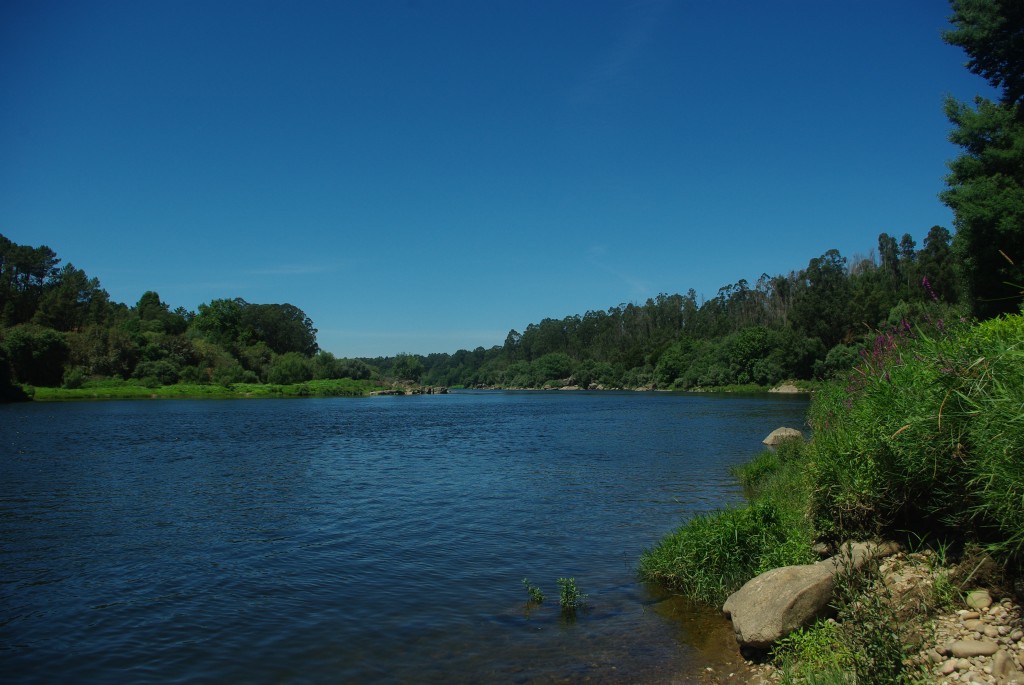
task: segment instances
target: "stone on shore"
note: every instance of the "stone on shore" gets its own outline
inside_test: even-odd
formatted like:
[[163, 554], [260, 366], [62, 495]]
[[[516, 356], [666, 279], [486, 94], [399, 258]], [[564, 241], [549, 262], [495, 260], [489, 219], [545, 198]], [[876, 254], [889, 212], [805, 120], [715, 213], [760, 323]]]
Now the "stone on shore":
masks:
[[771, 570], [752, 579], [728, 598], [723, 606], [723, 612], [731, 620], [738, 643], [743, 647], [764, 649], [791, 632], [812, 623], [816, 619], [830, 614], [836, 574], [850, 570], [859, 570], [869, 559], [894, 553], [898, 548], [893, 542], [880, 545], [859, 543], [852, 543], [845, 546], [840, 554], [814, 564], [783, 567]]
[[771, 432], [762, 442], [767, 446], [774, 446], [785, 440], [794, 439], [803, 439], [803, 435], [801, 431], [791, 428], [785, 427], [781, 427]]
[[785, 635], [810, 623], [816, 618], [827, 614], [834, 587], [834, 576], [831, 569], [824, 565], [812, 564], [773, 569], [752, 579], [726, 600], [722, 610], [732, 622], [737, 640], [741, 646], [761, 649], [766, 648]]
[[981, 589], [969, 592], [966, 599], [967, 605], [975, 609], [985, 609], [992, 605], [992, 598], [990, 594], [987, 590]]
[[946, 648], [948, 653], [957, 658], [969, 658], [979, 656], [990, 656], [996, 653], [999, 647], [997, 643], [985, 640], [960, 640], [950, 643]]

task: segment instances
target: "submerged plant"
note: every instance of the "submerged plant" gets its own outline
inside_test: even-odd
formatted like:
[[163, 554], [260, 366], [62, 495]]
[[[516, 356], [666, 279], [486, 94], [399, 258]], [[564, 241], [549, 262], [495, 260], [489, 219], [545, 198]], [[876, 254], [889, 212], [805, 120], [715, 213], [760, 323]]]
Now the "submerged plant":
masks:
[[560, 604], [563, 615], [568, 616], [574, 616], [578, 608], [582, 607], [585, 602], [586, 596], [579, 590], [574, 577], [568, 578], [559, 578], [557, 582], [560, 592]]
[[544, 599], [543, 591], [537, 586], [532, 584], [528, 579], [523, 577], [522, 582], [529, 596], [529, 600], [531, 603], [538, 604], [542, 603]]

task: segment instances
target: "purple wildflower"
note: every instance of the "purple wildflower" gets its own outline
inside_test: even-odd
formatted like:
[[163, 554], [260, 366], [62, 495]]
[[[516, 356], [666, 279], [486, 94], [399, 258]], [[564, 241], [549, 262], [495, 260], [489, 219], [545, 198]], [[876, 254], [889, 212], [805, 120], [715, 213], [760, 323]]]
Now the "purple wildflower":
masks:
[[922, 284], [933, 301], [938, 302], [938, 296], [934, 291], [927, 277], [922, 277]]

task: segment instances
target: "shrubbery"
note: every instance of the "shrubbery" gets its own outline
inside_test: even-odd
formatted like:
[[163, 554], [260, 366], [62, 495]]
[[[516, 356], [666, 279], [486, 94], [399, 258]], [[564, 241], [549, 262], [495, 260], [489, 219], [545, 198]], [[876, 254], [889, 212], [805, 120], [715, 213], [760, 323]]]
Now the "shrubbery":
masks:
[[[1012, 571], [1020, 570], [1024, 555], [1024, 316], [1012, 315], [975, 325], [959, 324], [950, 329], [936, 319], [924, 330], [905, 323], [877, 338], [847, 379], [829, 384], [817, 391], [809, 415], [814, 440], [786, 442], [736, 472], [751, 498], [749, 506], [696, 516], [641, 557], [639, 572], [644, 579], [659, 581], [695, 599], [717, 604], [747, 580], [772, 567], [811, 561], [811, 543], [818, 539], [838, 543], [854, 538], [940, 539], [970, 547], [981, 544]], [[841, 580], [837, 605], [841, 628], [822, 622], [781, 642], [775, 653], [780, 663], [807, 662], [820, 673], [831, 674], [821, 682], [845, 682], [843, 674], [855, 670], [859, 682], [897, 682], [905, 677], [907, 650], [899, 635], [900, 623], [877, 590], [866, 590], [874, 581], [870, 574]], [[941, 573], [944, 584], [945, 602], [955, 592]]]
[[1010, 316], [927, 336], [909, 327], [880, 337], [844, 385], [834, 384], [817, 394], [809, 416], [815, 435], [810, 465], [815, 483], [813, 513], [818, 531], [834, 539], [906, 529], [920, 529], [929, 522], [939, 522], [949, 531], [972, 534], [1011, 557], [1019, 557], [1024, 543], [1024, 316]]

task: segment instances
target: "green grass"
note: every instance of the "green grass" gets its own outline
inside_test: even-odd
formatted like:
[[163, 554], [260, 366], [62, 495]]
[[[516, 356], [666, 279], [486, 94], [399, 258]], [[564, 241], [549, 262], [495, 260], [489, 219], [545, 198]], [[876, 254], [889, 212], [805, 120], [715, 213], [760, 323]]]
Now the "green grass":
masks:
[[853, 670], [855, 662], [852, 650], [846, 645], [842, 627], [834, 621], [821, 619], [810, 626], [797, 630], [774, 645], [772, 651], [772, 659], [781, 669], [782, 677], [780, 682], [784, 684], [795, 683], [816, 684], [847, 683], [848, 674]]
[[653, 548], [642, 553], [638, 570], [642, 579], [660, 583], [692, 599], [710, 604], [718, 604], [754, 576], [776, 567], [811, 562], [817, 559], [812, 550], [813, 533], [807, 511], [810, 498], [810, 483], [807, 476], [806, 447], [802, 440], [786, 441], [773, 450], [766, 450], [747, 465], [734, 471], [752, 501], [748, 506], [715, 511], [695, 516]]
[[913, 334], [900, 338], [883, 339], [845, 384], [832, 384], [819, 392], [811, 408], [811, 423], [815, 431], [811, 463], [815, 489], [813, 512], [820, 531], [838, 541], [851, 536], [887, 534], [896, 529], [927, 531], [927, 521], [940, 521], [947, 531], [984, 541], [995, 554], [1020, 562], [1024, 548], [1024, 317], [1010, 316], [936, 335]]
[[382, 387], [373, 381], [345, 379], [311, 381], [292, 385], [250, 384], [239, 383], [226, 386], [211, 384], [179, 384], [166, 386], [150, 387], [127, 381], [111, 381], [87, 382], [80, 389], [28, 387], [25, 391], [36, 401], [46, 401], [124, 399], [225, 399], [258, 398], [325, 397], [362, 397]]
[[[640, 577], [658, 582], [693, 599], [716, 604], [749, 579], [774, 567], [812, 561], [811, 541], [886, 538], [940, 539], [931, 573], [933, 588], [917, 611], [943, 610], [959, 603], [961, 588], [944, 564], [952, 540], [957, 548], [981, 545], [1013, 570], [1024, 567], [1024, 317], [1009, 316], [975, 325], [931, 326], [929, 334], [905, 325], [900, 331], [882, 334], [847, 379], [818, 386], [809, 413], [813, 442], [791, 441], [763, 453], [734, 472], [751, 500], [747, 506], [697, 515], [640, 557]], [[846, 683], [853, 674], [858, 683], [915, 682], [921, 674], [911, 659], [912, 622], [899, 616], [874, 564], [837, 579], [837, 622], [820, 622], [780, 641], [773, 653], [784, 683]]]
[[638, 569], [641, 579], [662, 584], [692, 599], [710, 604], [719, 604], [752, 577], [776, 567], [814, 561], [810, 539], [805, 529], [771, 501], [760, 501], [747, 507], [727, 509], [695, 516], [653, 548], [642, 553]]

